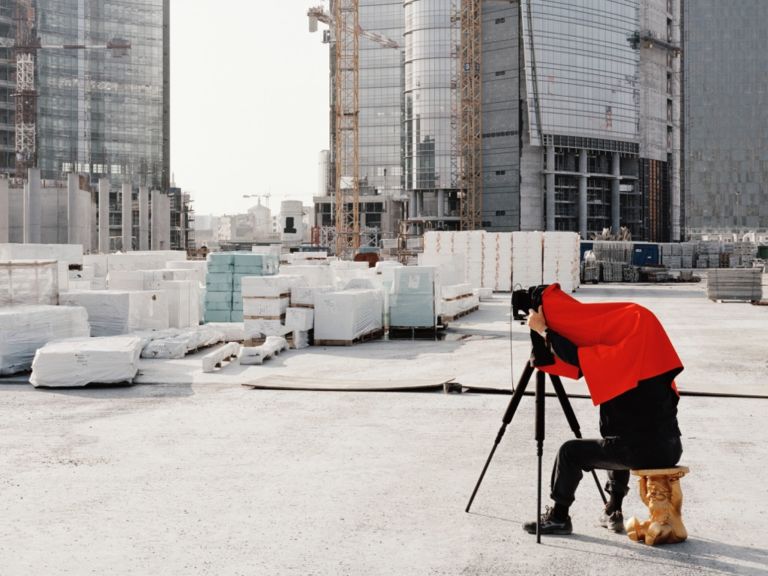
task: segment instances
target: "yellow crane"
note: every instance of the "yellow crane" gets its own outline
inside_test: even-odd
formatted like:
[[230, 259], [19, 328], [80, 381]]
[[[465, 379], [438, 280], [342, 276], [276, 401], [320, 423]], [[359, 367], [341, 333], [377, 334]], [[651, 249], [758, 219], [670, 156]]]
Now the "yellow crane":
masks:
[[350, 258], [356, 254], [360, 246], [360, 218], [359, 199], [360, 195], [359, 152], [359, 49], [360, 37], [365, 37], [386, 48], [399, 49], [398, 43], [382, 34], [361, 29], [359, 22], [359, 0], [333, 0], [331, 13], [326, 12], [322, 6], [312, 7], [308, 11], [311, 32], [316, 31], [318, 21], [328, 25], [335, 40], [335, 72], [334, 76], [335, 104], [334, 156], [335, 162], [335, 200], [336, 256]]

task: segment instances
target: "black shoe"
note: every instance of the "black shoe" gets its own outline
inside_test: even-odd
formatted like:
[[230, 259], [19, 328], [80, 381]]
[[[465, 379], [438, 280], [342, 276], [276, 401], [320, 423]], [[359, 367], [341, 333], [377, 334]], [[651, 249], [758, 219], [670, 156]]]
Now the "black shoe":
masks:
[[616, 533], [624, 533], [624, 520], [622, 512], [619, 510], [609, 513], [604, 509], [599, 519], [600, 525]]
[[[568, 535], [572, 534], [572, 525], [570, 516], [567, 516], [565, 520], [556, 520], [554, 517], [554, 508], [547, 506], [540, 519], [540, 534], [547, 535]], [[528, 522], [523, 525], [524, 530], [531, 534], [535, 534], [537, 526], [536, 522]]]

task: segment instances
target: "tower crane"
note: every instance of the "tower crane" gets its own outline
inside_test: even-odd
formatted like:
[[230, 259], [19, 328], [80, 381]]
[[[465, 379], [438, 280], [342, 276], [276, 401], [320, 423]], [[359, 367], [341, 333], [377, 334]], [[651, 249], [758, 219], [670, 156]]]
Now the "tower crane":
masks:
[[349, 257], [355, 254], [360, 246], [360, 223], [359, 200], [360, 193], [359, 154], [359, 47], [360, 37], [364, 37], [386, 48], [399, 49], [398, 43], [382, 34], [362, 29], [359, 23], [359, 0], [333, 0], [331, 15], [321, 5], [308, 9], [310, 32], [316, 31], [318, 21], [328, 25], [336, 41], [335, 54], [335, 128], [334, 132], [335, 174], [335, 200], [336, 256]]
[[125, 56], [131, 48], [130, 41], [118, 38], [113, 39], [104, 44], [74, 44], [52, 45], [42, 44], [35, 30], [36, 12], [31, 0], [16, 0], [15, 14], [16, 28], [15, 42], [6, 39], [0, 40], [0, 47], [14, 49], [16, 60], [16, 88], [13, 94], [15, 101], [15, 147], [16, 163], [15, 170], [17, 178], [23, 178], [27, 169], [37, 165], [36, 119], [37, 115], [37, 92], [35, 88], [35, 57], [38, 50], [108, 50], [115, 56]]

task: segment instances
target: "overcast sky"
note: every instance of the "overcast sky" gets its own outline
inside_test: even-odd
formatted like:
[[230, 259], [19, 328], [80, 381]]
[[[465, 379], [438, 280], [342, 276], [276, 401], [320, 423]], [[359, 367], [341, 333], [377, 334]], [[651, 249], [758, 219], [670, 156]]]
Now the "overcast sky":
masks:
[[177, 185], [192, 193], [196, 212], [200, 214], [244, 213], [257, 199], [242, 199], [243, 194], [272, 194], [270, 205], [274, 212], [282, 199], [295, 199], [310, 203], [317, 189], [319, 151], [328, 147], [328, 49], [321, 42], [321, 32], [308, 33], [307, 8], [320, 1], [296, 0], [255, 1], [251, 0], [171, 0], [171, 168]]

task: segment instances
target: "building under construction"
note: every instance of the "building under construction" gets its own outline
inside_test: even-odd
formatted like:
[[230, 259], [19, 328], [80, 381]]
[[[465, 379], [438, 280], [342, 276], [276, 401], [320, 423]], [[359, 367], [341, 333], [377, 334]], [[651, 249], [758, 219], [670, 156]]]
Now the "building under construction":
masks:
[[[352, 195], [339, 196], [339, 182], [357, 189], [359, 223], [380, 227], [382, 238], [395, 237], [405, 221], [410, 234], [432, 229], [541, 230], [574, 230], [587, 238], [606, 229], [627, 228], [635, 239], [677, 240], [680, 234], [680, 0], [607, 0], [603, 2], [539, 0], [464, 0], [426, 1], [336, 0], [329, 5], [329, 30], [323, 34], [331, 55], [331, 144], [326, 194], [316, 197], [317, 221], [333, 225], [340, 197], [352, 211]], [[384, 212], [368, 214], [368, 207]], [[346, 136], [357, 129], [356, 138]]]
[[[110, 184], [105, 222], [111, 249], [139, 249], [140, 189], [157, 190], [169, 196], [174, 218], [174, 248], [189, 248], [191, 208], [187, 195], [170, 188], [170, 0], [0, 0], [0, 171], [19, 181], [28, 179], [28, 169], [39, 169], [39, 178], [45, 182], [64, 182], [69, 174], [78, 174], [87, 189], [97, 189], [101, 180]], [[123, 218], [133, 220], [132, 226], [123, 227]]]

